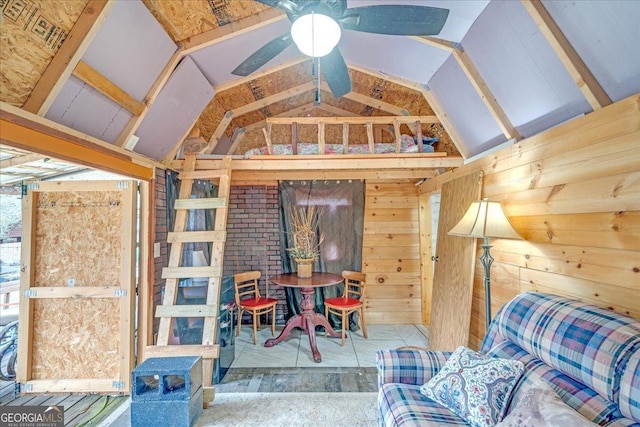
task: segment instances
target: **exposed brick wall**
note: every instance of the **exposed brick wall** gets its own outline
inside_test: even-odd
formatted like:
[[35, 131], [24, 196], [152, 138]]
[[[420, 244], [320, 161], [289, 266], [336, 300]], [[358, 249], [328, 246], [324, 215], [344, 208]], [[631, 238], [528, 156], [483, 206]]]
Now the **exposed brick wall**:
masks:
[[[162, 291], [166, 282], [162, 278], [162, 269], [168, 265], [167, 224], [167, 207], [166, 171], [157, 168], [155, 178], [155, 232], [154, 243], [160, 243], [160, 256], [154, 259], [154, 271], [153, 294], [154, 307], [152, 312], [155, 313], [155, 309], [161, 302]], [[159, 325], [159, 319], [154, 317], [153, 326], [153, 333], [157, 333]], [[153, 247], [151, 253], [153, 257]]]
[[[266, 186], [232, 186], [230, 194], [224, 264], [224, 275], [230, 275], [240, 272], [255, 270], [261, 271], [262, 275], [259, 283], [262, 294], [267, 295], [267, 284], [270, 277], [282, 272], [280, 251], [278, 186]], [[278, 305], [276, 320], [278, 324], [283, 324], [286, 310], [286, 303], [283, 289], [268, 285], [268, 295], [281, 301]], [[250, 321], [248, 315], [245, 321]]]

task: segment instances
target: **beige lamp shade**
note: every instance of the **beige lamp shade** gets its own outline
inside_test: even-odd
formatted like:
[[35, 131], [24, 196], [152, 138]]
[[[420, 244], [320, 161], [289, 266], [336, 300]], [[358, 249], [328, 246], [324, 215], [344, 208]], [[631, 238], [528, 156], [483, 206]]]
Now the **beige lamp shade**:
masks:
[[472, 203], [463, 217], [454, 228], [450, 230], [448, 234], [458, 236], [482, 238], [523, 239], [512, 226], [505, 214], [500, 203], [484, 199]]

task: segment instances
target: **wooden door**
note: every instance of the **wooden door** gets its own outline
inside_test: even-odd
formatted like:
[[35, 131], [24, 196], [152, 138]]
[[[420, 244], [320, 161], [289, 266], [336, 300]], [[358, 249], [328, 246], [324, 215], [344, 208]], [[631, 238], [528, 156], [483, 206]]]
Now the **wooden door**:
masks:
[[468, 345], [473, 286], [473, 278], [476, 254], [476, 239], [449, 235], [447, 234], [460, 220], [472, 202], [479, 200], [481, 192], [482, 171], [444, 183], [442, 187], [436, 249], [436, 260], [432, 296], [430, 334], [430, 350], [451, 351], [461, 345]]
[[93, 182], [62, 181], [30, 183], [23, 199], [23, 234], [21, 268], [18, 363], [17, 379], [23, 392], [69, 392], [130, 393], [130, 373], [133, 366], [133, 303], [135, 295], [135, 245], [137, 184], [133, 181], [99, 181]]

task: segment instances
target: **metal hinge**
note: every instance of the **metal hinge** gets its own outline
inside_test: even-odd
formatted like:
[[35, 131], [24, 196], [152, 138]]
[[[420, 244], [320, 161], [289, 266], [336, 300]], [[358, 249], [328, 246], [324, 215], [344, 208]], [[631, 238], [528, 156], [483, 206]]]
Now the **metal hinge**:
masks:
[[23, 290], [23, 296], [28, 298], [35, 297], [36, 297], [37, 293], [38, 292], [34, 289]]
[[127, 290], [122, 288], [116, 288], [118, 289], [114, 289], [114, 296], [119, 297], [123, 297], [127, 295]]
[[112, 388], [119, 389], [123, 389], [127, 386], [126, 385], [124, 381], [118, 381], [116, 380], [112, 382]]

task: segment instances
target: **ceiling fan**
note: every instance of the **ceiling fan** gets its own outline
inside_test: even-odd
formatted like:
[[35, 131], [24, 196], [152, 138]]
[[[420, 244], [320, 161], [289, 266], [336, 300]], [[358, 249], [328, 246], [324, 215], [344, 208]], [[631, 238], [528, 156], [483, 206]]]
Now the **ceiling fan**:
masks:
[[240, 76], [248, 76], [279, 54], [294, 42], [303, 53], [315, 57], [322, 57], [322, 73], [334, 97], [340, 97], [351, 91], [351, 82], [347, 66], [337, 45], [341, 29], [389, 35], [414, 36], [436, 35], [440, 32], [446, 21], [449, 9], [414, 5], [381, 5], [347, 8], [347, 0], [253, 0], [261, 3], [285, 11], [292, 23], [291, 31], [270, 41], [251, 55], [233, 70], [232, 74]]

